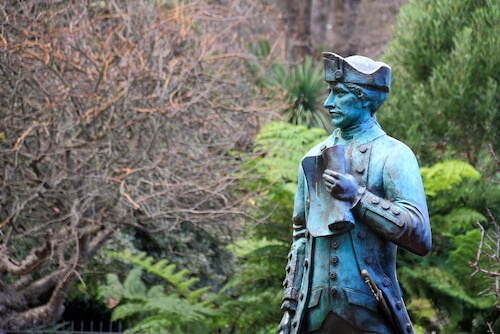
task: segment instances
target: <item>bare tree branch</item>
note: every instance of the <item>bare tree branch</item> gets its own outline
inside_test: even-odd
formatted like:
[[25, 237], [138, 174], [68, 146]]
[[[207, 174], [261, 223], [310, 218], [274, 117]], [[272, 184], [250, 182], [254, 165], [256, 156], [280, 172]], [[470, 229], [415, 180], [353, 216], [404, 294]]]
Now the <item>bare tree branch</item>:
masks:
[[482, 224], [478, 223], [476, 224], [481, 232], [481, 236], [475, 261], [470, 264], [474, 271], [472, 275], [475, 275], [479, 273], [485, 277], [492, 280], [492, 282], [489, 288], [481, 293], [483, 296], [491, 295], [495, 296], [497, 301], [496, 307], [500, 308], [500, 227], [492, 215], [490, 211], [489, 212], [491, 223], [490, 229], [486, 229]]
[[53, 233], [50, 229], [46, 235], [46, 241], [44, 246], [34, 249], [32, 249], [29, 255], [22, 261], [18, 263], [15, 260], [8, 256], [8, 250], [4, 245], [0, 245], [0, 253], [2, 256], [0, 259], [0, 272], [15, 275], [24, 275], [31, 272], [38, 266], [42, 263], [50, 256], [54, 246]]
[[59, 316], [72, 281], [80, 278], [88, 262], [115, 232], [132, 226], [143, 231], [168, 231], [184, 221], [200, 226], [210, 225], [224, 232], [235, 229], [245, 217], [241, 206], [247, 197], [237, 187], [239, 168], [238, 152], [247, 150], [261, 122], [274, 117], [275, 104], [255, 82], [263, 71], [248, 76], [257, 57], [250, 52], [250, 44], [280, 33], [261, 28], [270, 8], [257, 1], [233, 1], [230, 6], [196, 0], [179, 3], [171, 7], [159, 1], [109, 1], [103, 2], [8, 0], [0, 6], [0, 120], [0, 237], [0, 296], [5, 290], [5, 299], [0, 299], [0, 324], [27, 327], [35, 323], [41, 324]]

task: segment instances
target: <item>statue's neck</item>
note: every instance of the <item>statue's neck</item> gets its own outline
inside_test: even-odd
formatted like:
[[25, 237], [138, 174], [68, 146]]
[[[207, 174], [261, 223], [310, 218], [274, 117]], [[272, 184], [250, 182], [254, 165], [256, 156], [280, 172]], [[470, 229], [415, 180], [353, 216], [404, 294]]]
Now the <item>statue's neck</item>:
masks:
[[350, 140], [356, 136], [364, 132], [372, 127], [376, 124], [376, 119], [377, 118], [373, 117], [367, 121], [360, 124], [356, 124], [350, 127], [342, 129], [340, 129], [340, 136], [345, 140]]

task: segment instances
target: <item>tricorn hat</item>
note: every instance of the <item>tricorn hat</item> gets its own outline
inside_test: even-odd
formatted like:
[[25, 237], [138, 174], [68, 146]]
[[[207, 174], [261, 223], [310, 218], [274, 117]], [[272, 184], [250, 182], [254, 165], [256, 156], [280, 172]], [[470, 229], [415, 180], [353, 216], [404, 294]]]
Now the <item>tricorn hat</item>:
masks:
[[389, 91], [391, 76], [391, 68], [386, 64], [382, 62], [378, 62], [366, 57], [357, 55], [344, 58], [334, 53], [328, 52], [322, 52], [325, 72], [325, 81], [330, 82], [340, 82], [358, 84], [371, 86], [387, 92]]

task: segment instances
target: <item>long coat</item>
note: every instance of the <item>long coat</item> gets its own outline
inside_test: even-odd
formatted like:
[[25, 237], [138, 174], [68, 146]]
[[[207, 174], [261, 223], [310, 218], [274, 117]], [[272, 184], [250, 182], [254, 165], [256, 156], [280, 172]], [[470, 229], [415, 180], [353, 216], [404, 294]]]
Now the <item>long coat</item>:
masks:
[[[398, 246], [418, 255], [426, 255], [431, 249], [431, 232], [426, 201], [417, 161], [412, 151], [404, 144], [386, 135], [376, 122], [371, 128], [345, 142], [347, 149], [345, 155], [348, 172], [358, 181], [361, 199], [351, 210], [356, 226], [344, 234], [352, 245], [353, 258], [352, 269], [361, 276], [360, 270], [366, 270], [383, 294], [393, 321], [398, 333], [413, 333], [413, 329], [403, 301], [395, 270], [396, 253]], [[321, 148], [334, 145], [340, 135], [335, 132], [327, 139], [310, 150], [303, 159], [299, 167], [298, 188], [295, 196], [293, 220], [294, 238], [288, 260], [287, 272], [284, 284], [284, 307], [295, 309], [291, 333], [307, 333], [306, 316], [308, 308], [325, 299], [310, 291], [314, 281], [320, 281], [318, 270], [314, 271], [314, 245], [317, 239], [334, 236], [336, 232], [328, 228], [330, 212], [325, 205], [325, 201], [320, 192], [326, 192], [322, 180], [314, 175], [315, 161], [321, 161]]]

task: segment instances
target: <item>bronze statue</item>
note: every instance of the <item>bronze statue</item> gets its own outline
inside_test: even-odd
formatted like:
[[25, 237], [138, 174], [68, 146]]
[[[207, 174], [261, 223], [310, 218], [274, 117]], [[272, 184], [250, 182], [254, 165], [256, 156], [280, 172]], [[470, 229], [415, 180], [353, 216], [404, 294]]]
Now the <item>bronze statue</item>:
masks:
[[391, 70], [388, 65], [362, 56], [352, 56], [345, 58], [333, 53], [325, 52], [323, 56], [326, 80], [330, 93], [324, 105], [330, 113], [335, 130], [326, 140], [310, 150], [304, 157], [299, 165], [298, 188], [294, 199], [293, 228], [293, 241], [287, 263], [282, 308], [284, 312], [278, 333], [384, 333], [414, 333], [413, 328], [404, 304], [395, 271], [397, 246], [422, 256], [430, 252], [431, 236], [427, 205], [417, 161], [412, 151], [404, 144], [386, 134], [377, 122], [375, 113], [386, 99], [390, 86]]

